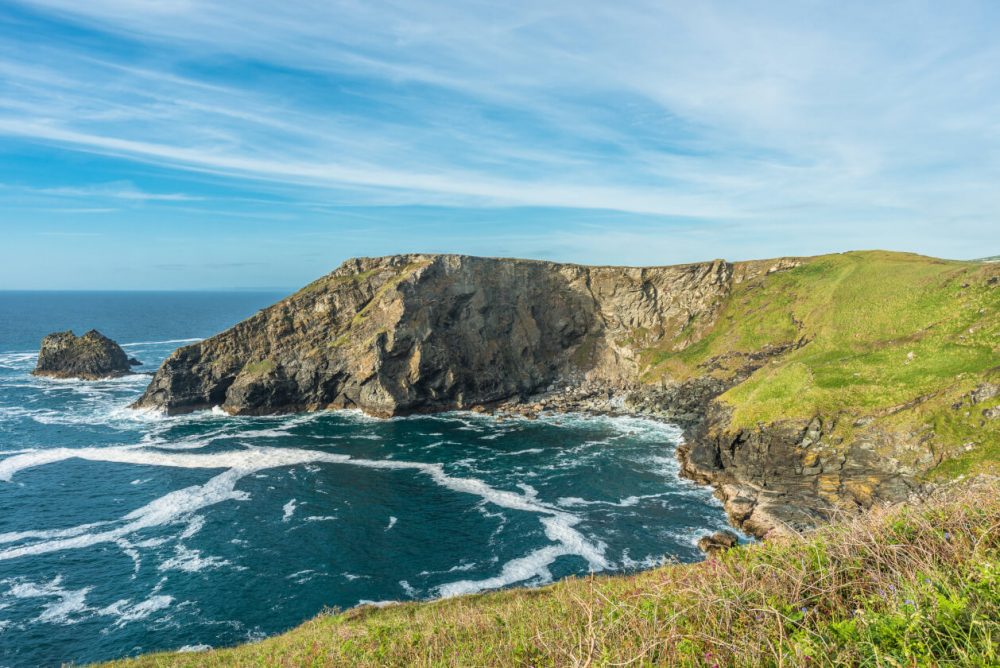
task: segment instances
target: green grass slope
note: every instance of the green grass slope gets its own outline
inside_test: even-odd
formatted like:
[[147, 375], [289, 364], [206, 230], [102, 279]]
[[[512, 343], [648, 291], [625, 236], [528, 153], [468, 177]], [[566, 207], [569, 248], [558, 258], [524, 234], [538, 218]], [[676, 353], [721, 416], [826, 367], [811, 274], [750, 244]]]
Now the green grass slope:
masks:
[[985, 383], [1000, 384], [1000, 264], [948, 261], [907, 254], [873, 251], [804, 258], [797, 268], [758, 276], [737, 284], [716, 324], [699, 341], [663, 341], [643, 351], [644, 379], [652, 382], [664, 377], [684, 378], [711, 373], [724, 376], [742, 363], [745, 354], [791, 344], [802, 344], [772, 361], [721, 397], [733, 410], [733, 428], [792, 419], [809, 419], [817, 415], [837, 417], [838, 436], [846, 442], [874, 429], [898, 432], [929, 443], [942, 463], [936, 474], [946, 476], [985, 471], [997, 472], [1000, 459], [1000, 419], [994, 418], [1000, 395], [973, 403], [968, 394]]
[[845, 524], [826, 526], [806, 536], [746, 546], [698, 564], [666, 566], [636, 575], [571, 579], [537, 590], [511, 590], [421, 604], [411, 603], [322, 615], [285, 634], [241, 647], [194, 654], [156, 654], [114, 664], [134, 668], [160, 666], [605, 666], [617, 665], [710, 666], [993, 666], [1000, 665], [1000, 504], [995, 480], [977, 489], [965, 489], [922, 506], [880, 509]]

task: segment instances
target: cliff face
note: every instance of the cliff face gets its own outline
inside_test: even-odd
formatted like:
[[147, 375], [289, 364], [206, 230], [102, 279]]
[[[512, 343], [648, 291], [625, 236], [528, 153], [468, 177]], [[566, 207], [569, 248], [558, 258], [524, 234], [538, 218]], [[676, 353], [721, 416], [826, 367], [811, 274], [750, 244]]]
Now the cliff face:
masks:
[[749, 533], [760, 536], [792, 530], [804, 530], [843, 515], [852, 515], [878, 501], [903, 501], [921, 489], [920, 474], [935, 463], [934, 457], [927, 457], [922, 466], [908, 467], [897, 460], [881, 457], [872, 443], [862, 440], [846, 443], [832, 435], [836, 418], [817, 417], [807, 422], [792, 420], [740, 429], [730, 426], [728, 411], [723, 402], [710, 402], [706, 417], [689, 435], [689, 440], [682, 448], [683, 473], [694, 480], [715, 486], [732, 521]]
[[532, 395], [551, 386], [597, 383], [613, 388], [634, 384], [639, 374], [638, 338], [660, 339], [711, 327], [732, 283], [733, 265], [723, 262], [656, 268], [589, 267], [542, 262], [439, 255], [411, 255], [351, 260], [327, 276], [220, 335], [178, 350], [166, 361], [137, 405], [177, 413], [219, 405], [232, 414], [255, 414], [352, 407], [380, 416], [488, 405]]
[[685, 424], [687, 442], [679, 451], [688, 476], [715, 486], [735, 523], [755, 535], [805, 528], [844, 512], [853, 513], [881, 500], [904, 501], [931, 478], [1000, 471], [1000, 381], [1000, 265], [943, 261], [902, 254], [872, 252], [732, 264], [721, 261], [672, 267], [591, 267], [543, 262], [442, 255], [410, 255], [352, 260], [302, 290], [215, 337], [177, 350], [162, 366], [136, 406], [178, 413], [218, 406], [235, 415], [356, 407], [378, 416], [480, 407], [530, 413], [543, 409], [643, 413]]

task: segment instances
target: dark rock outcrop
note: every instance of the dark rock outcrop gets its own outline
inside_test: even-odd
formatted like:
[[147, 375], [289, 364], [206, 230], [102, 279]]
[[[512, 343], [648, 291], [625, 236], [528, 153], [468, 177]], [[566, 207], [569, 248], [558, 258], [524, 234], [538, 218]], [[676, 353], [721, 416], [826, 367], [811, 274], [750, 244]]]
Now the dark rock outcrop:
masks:
[[119, 345], [96, 330], [92, 330], [78, 338], [72, 331], [54, 333], [45, 337], [41, 344], [38, 361], [33, 375], [61, 378], [76, 378], [92, 380], [121, 376], [130, 373], [130, 366], [142, 363], [132, 358], [130, 359]]
[[737, 535], [730, 531], [721, 531], [705, 536], [699, 539], [698, 544], [699, 549], [708, 554], [716, 554], [730, 549], [739, 545], [739, 539]]
[[729, 428], [729, 410], [720, 401], [709, 402], [704, 420], [689, 432], [686, 442], [679, 450], [684, 474], [697, 481], [714, 486], [734, 524], [756, 536], [802, 531], [842, 514], [853, 514], [870, 507], [879, 500], [899, 501], [908, 498], [917, 488], [917, 466], [880, 456], [874, 443], [863, 440], [845, 444], [831, 437], [833, 420], [817, 417], [808, 422], [790, 420], [737, 430]]

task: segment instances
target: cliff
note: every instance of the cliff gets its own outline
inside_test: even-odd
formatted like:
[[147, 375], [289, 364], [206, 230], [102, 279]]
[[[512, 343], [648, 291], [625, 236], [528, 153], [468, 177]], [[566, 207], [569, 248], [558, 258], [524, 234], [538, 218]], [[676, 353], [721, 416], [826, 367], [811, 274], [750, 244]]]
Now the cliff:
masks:
[[700, 331], [712, 326], [732, 284], [734, 265], [722, 262], [647, 269], [596, 267], [444, 255], [410, 255], [348, 261], [337, 270], [228, 331], [203, 342], [180, 349], [164, 363], [138, 405], [176, 413], [218, 405], [236, 415], [356, 407], [381, 416], [472, 407], [532, 396], [552, 385], [594, 383], [617, 388], [634, 384], [639, 377], [641, 341], [679, 337], [686, 329]]
[[943, 261], [905, 254], [873, 252], [740, 263], [719, 261], [672, 267], [592, 267], [544, 262], [443, 255], [413, 255], [356, 259], [222, 334], [176, 351], [162, 366], [136, 406], [177, 413], [219, 406], [233, 415], [352, 408], [381, 416], [453, 409], [558, 410], [576, 409], [646, 413], [685, 423], [689, 435], [682, 454], [687, 475], [716, 486], [735, 522], [758, 535], [813, 526], [842, 512], [854, 512], [879, 500], [904, 500], [933, 478], [996, 470], [1000, 445], [998, 374], [1000, 366], [1000, 264]]

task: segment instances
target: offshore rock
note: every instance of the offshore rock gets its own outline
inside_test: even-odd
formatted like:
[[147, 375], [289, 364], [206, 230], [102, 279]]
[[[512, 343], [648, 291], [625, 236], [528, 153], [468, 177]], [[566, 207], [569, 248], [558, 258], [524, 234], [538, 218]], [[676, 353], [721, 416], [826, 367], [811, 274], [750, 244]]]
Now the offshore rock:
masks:
[[42, 340], [37, 365], [32, 373], [37, 376], [43, 376], [59, 378], [76, 378], [90, 380], [110, 378], [128, 374], [132, 365], [142, 363], [133, 358], [129, 358], [118, 344], [96, 330], [91, 330], [78, 338], [72, 331], [54, 333], [47, 336]]

